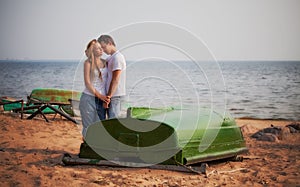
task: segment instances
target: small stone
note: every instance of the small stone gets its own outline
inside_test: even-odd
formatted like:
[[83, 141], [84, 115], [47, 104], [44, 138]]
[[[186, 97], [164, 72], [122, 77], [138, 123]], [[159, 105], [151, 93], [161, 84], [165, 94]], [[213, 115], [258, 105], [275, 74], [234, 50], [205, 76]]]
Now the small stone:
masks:
[[287, 126], [287, 127], [291, 127], [298, 131], [299, 133], [300, 131], [300, 123], [292, 123], [288, 125]]
[[271, 126], [273, 127], [263, 129], [263, 131], [262, 129], [263, 133], [269, 133], [277, 135], [279, 135], [281, 131], [281, 128], [279, 127]]
[[280, 132], [279, 139], [282, 140], [287, 140], [290, 136], [291, 135], [290, 130], [288, 127], [286, 127], [282, 128], [282, 131]]
[[294, 128], [290, 126], [286, 126], [289, 128], [291, 134], [292, 133], [298, 133], [299, 131]]
[[259, 138], [264, 135], [264, 133], [260, 131], [259, 131], [255, 133], [250, 137], [258, 139]]
[[276, 135], [269, 133], [264, 133], [263, 135], [258, 138], [257, 139], [257, 140], [262, 141], [276, 142], [279, 141]]

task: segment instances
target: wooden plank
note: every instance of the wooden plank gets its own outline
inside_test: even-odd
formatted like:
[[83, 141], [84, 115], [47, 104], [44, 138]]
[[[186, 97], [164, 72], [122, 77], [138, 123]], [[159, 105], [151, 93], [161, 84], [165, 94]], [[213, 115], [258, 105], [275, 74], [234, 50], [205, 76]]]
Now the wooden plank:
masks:
[[29, 116], [27, 119], [32, 119], [38, 114], [42, 114], [42, 115], [45, 119], [48, 123], [49, 122], [45, 115], [44, 115], [42, 111], [47, 108], [47, 105], [40, 105], [38, 108], [38, 110]]
[[155, 169], [162, 170], [166, 170], [182, 172], [194, 173], [201, 174], [205, 174], [205, 171], [202, 170], [202, 171], [195, 167], [187, 166], [169, 165], [158, 165], [142, 166], [142, 165], [138, 163], [128, 162], [120, 162], [122, 165], [109, 161], [106, 160], [90, 159], [76, 157], [72, 157], [68, 154], [65, 154], [62, 159], [62, 160], [65, 165], [94, 165], [98, 166], [115, 167], [126, 168], [130, 167], [141, 168]]

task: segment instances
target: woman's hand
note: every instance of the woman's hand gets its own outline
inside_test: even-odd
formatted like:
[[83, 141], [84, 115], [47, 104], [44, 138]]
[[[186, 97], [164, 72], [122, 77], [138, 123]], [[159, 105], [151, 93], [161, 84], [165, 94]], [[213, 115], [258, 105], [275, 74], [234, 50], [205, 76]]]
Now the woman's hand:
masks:
[[108, 103], [110, 102], [110, 97], [108, 97], [104, 95], [100, 95], [99, 100], [100, 98], [103, 102]]

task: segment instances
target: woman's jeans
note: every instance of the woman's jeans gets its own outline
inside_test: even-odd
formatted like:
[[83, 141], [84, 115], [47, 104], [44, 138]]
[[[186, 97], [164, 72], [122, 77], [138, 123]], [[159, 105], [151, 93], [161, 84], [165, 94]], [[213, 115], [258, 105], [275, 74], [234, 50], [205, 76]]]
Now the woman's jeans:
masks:
[[85, 137], [88, 127], [94, 123], [98, 121], [106, 119], [106, 117], [107, 109], [104, 109], [103, 106], [103, 101], [96, 97], [83, 93], [80, 99], [80, 102], [79, 107], [81, 115], [83, 128], [82, 131], [82, 135]]

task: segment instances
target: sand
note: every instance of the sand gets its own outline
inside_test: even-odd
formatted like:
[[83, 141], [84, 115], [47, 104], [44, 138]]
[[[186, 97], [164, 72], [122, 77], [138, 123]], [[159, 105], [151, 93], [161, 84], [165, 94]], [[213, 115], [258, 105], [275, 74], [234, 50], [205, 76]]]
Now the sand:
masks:
[[10, 113], [1, 113], [0, 118], [0, 176], [1, 186], [154, 186], [158, 187], [163, 186], [274, 186], [300, 186], [300, 133], [294, 133], [274, 142], [259, 141], [249, 137], [254, 133], [260, 129], [273, 125], [278, 126], [284, 126], [290, 123], [290, 121], [261, 120], [247, 119], [237, 119], [238, 126], [242, 126], [249, 153], [243, 155], [244, 159], [242, 162], [225, 161], [208, 163], [207, 175], [172, 171], [135, 168], [117, 168], [93, 166], [64, 166], [61, 161], [63, 153], [78, 154], [79, 148], [81, 141], [81, 134], [78, 126], [64, 119], [58, 117], [48, 123], [39, 117], [32, 120], [21, 120], [18, 115]]

